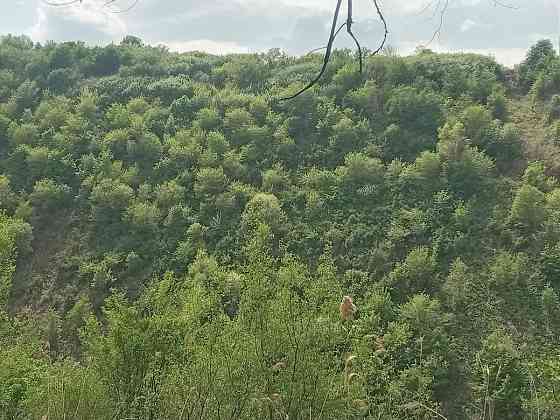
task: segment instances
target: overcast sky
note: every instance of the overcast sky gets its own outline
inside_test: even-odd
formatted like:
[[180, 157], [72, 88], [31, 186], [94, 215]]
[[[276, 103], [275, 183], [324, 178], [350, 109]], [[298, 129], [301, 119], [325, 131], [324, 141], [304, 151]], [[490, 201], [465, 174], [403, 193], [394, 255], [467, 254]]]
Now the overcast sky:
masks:
[[[42, 0], [0, 0], [3, 6], [0, 18], [0, 33], [27, 34], [36, 41], [57, 40], [82, 40], [90, 43], [101, 44], [120, 41], [124, 35], [133, 34], [152, 44], [167, 44], [172, 50], [185, 51], [196, 49], [216, 53], [265, 51], [270, 48], [279, 47], [292, 54], [298, 54], [325, 45], [336, 0], [139, 0], [137, 6], [125, 13], [116, 13], [129, 7], [135, 0], [116, 0], [112, 7], [104, 6], [107, 0], [83, 0], [79, 5], [67, 7], [54, 7], [46, 5]], [[500, 62], [509, 65], [519, 62], [530, 45], [542, 38], [558, 39], [560, 0], [500, 0], [516, 8], [497, 7], [494, 0], [450, 0], [440, 38], [430, 44], [431, 49], [450, 51], [471, 51], [494, 55]], [[389, 44], [403, 54], [428, 41], [439, 24], [439, 15], [435, 7], [427, 7], [434, 0], [383, 0], [383, 5], [390, 28]], [[365, 46], [374, 49], [382, 33], [381, 23], [376, 18], [372, 0], [354, 0], [355, 31]], [[352, 47], [350, 40], [341, 33], [336, 46]], [[62, 3], [68, 0], [48, 0]]]

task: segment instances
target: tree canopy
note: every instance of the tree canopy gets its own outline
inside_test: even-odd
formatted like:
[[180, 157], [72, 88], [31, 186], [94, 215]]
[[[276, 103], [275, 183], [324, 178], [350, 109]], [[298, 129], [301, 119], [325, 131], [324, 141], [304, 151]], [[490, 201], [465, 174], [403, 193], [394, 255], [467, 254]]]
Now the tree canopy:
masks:
[[437, 54], [427, 50], [405, 57], [385, 53], [365, 58], [362, 74], [351, 50], [333, 50], [331, 62], [318, 84], [289, 101], [278, 101], [311, 81], [324, 59], [318, 55], [292, 57], [275, 50], [258, 54], [216, 56], [200, 53], [176, 54], [129, 36], [120, 43], [93, 48], [77, 42], [39, 44], [26, 37], [7, 36], [0, 39], [0, 419], [102, 419], [125, 418], [160, 419], [404, 419], [555, 419], [560, 418], [558, 344], [560, 333], [560, 165], [560, 59], [546, 40], [536, 43], [520, 66], [509, 70], [488, 57], [472, 54]]

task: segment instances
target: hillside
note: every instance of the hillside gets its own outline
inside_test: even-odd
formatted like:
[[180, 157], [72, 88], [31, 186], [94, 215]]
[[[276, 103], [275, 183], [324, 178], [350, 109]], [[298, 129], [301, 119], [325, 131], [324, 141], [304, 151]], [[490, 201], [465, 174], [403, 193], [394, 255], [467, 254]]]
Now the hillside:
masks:
[[292, 58], [274, 49], [265, 54], [216, 56], [200, 53], [176, 54], [129, 36], [117, 45], [91, 48], [80, 42], [35, 44], [28, 38], [8, 36], [0, 40], [0, 419], [283, 419], [560, 419], [560, 296], [560, 60], [549, 41], [539, 41], [515, 70], [504, 68], [488, 57], [471, 54], [436, 54], [426, 49], [406, 58], [388, 54], [367, 58], [363, 75], [350, 51], [337, 51], [320, 86], [290, 101], [280, 100], [311, 80], [322, 63], [320, 54]]

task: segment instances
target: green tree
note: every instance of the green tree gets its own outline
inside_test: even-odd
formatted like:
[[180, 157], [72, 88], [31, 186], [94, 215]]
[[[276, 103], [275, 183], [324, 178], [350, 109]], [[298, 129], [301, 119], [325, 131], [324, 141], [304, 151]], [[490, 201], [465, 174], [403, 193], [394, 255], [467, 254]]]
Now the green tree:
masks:
[[33, 190], [29, 195], [29, 199], [34, 209], [35, 215], [41, 219], [44, 220], [52, 215], [52, 213], [66, 208], [71, 198], [71, 189], [66, 185], [61, 185], [49, 179], [44, 179], [35, 183]]
[[253, 232], [262, 224], [268, 226], [272, 232], [279, 233], [285, 230], [287, 221], [279, 201], [275, 195], [268, 193], [258, 193], [247, 203], [242, 216], [242, 229], [246, 232]]
[[522, 228], [526, 228], [529, 232], [533, 232], [541, 226], [545, 218], [545, 210], [544, 206], [545, 198], [544, 194], [536, 188], [531, 185], [523, 185], [516, 193], [511, 209], [510, 218], [513, 223], [519, 224]]
[[521, 64], [519, 68], [519, 75], [521, 84], [526, 87], [529, 88], [539, 75], [539, 72], [543, 70], [549, 60], [556, 56], [555, 49], [551, 41], [547, 39], [540, 40], [531, 47], [527, 53], [525, 60]]
[[492, 333], [483, 340], [481, 350], [476, 353], [476, 372], [474, 389], [478, 404], [478, 408], [484, 415], [508, 419], [518, 418], [522, 413], [521, 402], [527, 389], [527, 378], [521, 363], [521, 355], [511, 336], [501, 330]]

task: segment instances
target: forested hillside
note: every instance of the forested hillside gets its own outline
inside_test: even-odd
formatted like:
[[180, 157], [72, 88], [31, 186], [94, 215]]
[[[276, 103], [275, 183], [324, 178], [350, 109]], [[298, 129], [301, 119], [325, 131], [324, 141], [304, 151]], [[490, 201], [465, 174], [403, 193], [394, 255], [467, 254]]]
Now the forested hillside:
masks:
[[508, 70], [487, 57], [469, 54], [436, 54], [426, 49], [406, 58], [387, 53], [366, 59], [363, 75], [351, 51], [336, 51], [321, 85], [290, 101], [281, 101], [312, 79], [323, 62], [319, 53], [296, 59], [273, 49], [266, 54], [215, 56], [200, 53], [176, 54], [129, 36], [118, 45], [91, 48], [79, 42], [39, 45], [24, 37], [6, 36], [0, 40], [0, 419], [457, 419], [560, 419], [560, 60], [549, 41], [536, 43], [520, 66]]

